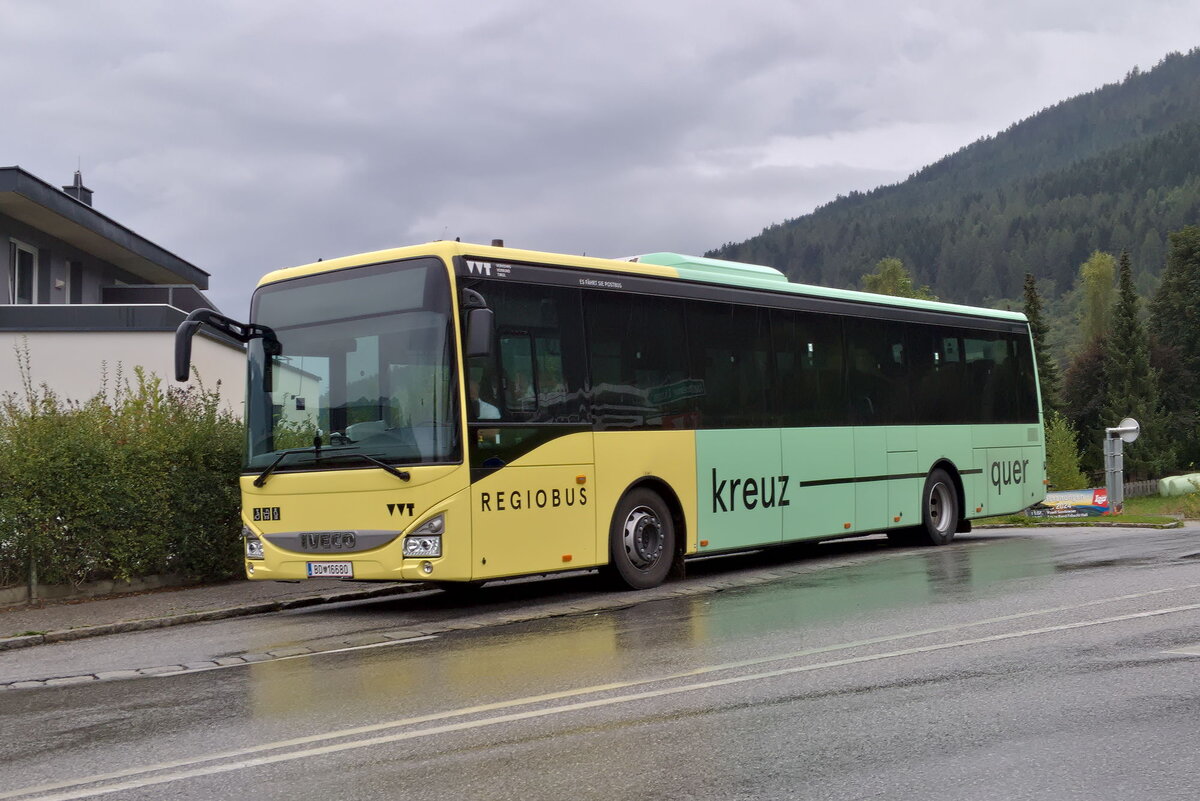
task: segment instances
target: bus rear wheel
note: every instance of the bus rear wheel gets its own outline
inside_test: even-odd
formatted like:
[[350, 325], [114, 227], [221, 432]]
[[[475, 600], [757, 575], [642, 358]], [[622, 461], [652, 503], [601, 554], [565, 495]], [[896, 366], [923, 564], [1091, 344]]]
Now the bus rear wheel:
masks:
[[939, 468], [930, 472], [925, 481], [921, 499], [922, 523], [920, 540], [925, 544], [937, 546], [948, 544], [953, 539], [959, 520], [959, 501], [955, 484], [945, 470]]
[[630, 589], [647, 589], [661, 584], [669, 573], [675, 553], [675, 528], [673, 518], [667, 505], [657, 493], [640, 487], [628, 492], [617, 505], [610, 528], [610, 571], [619, 584]]

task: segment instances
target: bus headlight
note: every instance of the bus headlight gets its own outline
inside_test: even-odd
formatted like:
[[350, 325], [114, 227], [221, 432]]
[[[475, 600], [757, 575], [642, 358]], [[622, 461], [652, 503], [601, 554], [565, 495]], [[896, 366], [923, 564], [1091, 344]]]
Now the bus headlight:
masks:
[[243, 531], [245, 558], [252, 560], [264, 560], [263, 546], [262, 542], [252, 530], [244, 526]]
[[444, 515], [440, 514], [421, 525], [405, 538], [403, 546], [403, 557], [408, 558], [439, 558], [442, 554], [442, 541], [441, 536], [444, 530]]

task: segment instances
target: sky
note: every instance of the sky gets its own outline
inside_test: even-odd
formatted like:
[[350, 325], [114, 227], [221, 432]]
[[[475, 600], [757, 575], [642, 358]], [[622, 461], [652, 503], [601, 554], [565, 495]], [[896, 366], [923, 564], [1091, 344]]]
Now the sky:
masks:
[[425, 0], [252, 0], [0, 0], [0, 96], [9, 116], [0, 130], [0, 166], [19, 166], [53, 185], [69, 184], [80, 168], [97, 210], [211, 274], [209, 296], [227, 315], [245, 318], [253, 286], [268, 271], [317, 260], [440, 239], [484, 242], [499, 238], [512, 247], [617, 257], [660, 251], [698, 254], [807, 213], [838, 196], [902, 180], [923, 166], [1069, 97], [1121, 80], [1134, 66], [1149, 70], [1168, 53], [1200, 46], [1200, 4], [1192, 0], [1005, 0], [712, 1]]

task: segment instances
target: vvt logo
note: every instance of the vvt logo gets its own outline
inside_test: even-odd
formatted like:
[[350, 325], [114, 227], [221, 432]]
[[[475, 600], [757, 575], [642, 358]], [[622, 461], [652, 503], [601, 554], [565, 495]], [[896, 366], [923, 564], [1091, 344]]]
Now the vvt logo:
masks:
[[492, 263], [469, 261], [467, 263], [470, 274], [490, 276], [492, 275]]

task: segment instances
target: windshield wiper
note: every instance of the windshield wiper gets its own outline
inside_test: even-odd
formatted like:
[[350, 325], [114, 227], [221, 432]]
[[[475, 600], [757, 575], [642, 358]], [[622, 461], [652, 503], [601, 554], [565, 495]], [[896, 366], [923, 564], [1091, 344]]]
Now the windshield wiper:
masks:
[[284, 459], [291, 455], [302, 453], [313, 453], [319, 458], [322, 450], [345, 450], [355, 446], [346, 446], [342, 448], [321, 448], [319, 445], [315, 447], [285, 450], [280, 453], [253, 482], [254, 486], [258, 487], [262, 487], [270, 475]]
[[382, 461], [370, 455], [361, 453], [348, 453], [343, 451], [350, 451], [356, 446], [344, 446], [342, 447], [315, 447], [285, 450], [279, 454], [253, 482], [255, 487], [262, 487], [268, 478], [282, 462], [287, 457], [294, 454], [307, 453], [314, 454], [317, 460], [322, 459], [322, 453], [327, 453], [331, 451], [341, 451], [328, 458], [360, 458], [380, 467], [389, 473], [405, 481], [410, 481], [410, 474], [406, 471], [401, 471]]
[[[357, 458], [365, 460], [379, 467], [406, 482], [410, 480], [410, 475], [408, 471], [399, 470], [371, 455], [357, 452], [347, 452], [345, 453], [339, 453], [327, 458]], [[341, 450], [334, 448], [327, 448], [323, 450]]]

